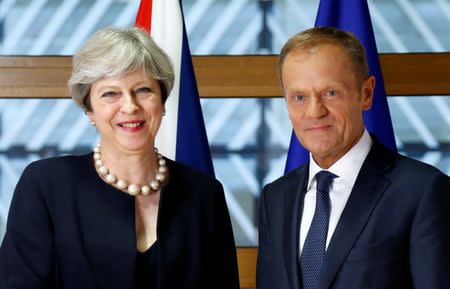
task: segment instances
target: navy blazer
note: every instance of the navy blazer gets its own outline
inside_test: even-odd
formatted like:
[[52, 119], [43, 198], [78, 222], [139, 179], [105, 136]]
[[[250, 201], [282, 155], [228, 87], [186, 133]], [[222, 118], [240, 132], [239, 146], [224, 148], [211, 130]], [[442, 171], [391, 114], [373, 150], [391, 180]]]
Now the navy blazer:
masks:
[[[135, 212], [135, 202], [133, 197], [120, 191], [105, 183], [98, 177], [92, 162], [92, 153], [82, 156], [69, 156], [38, 161], [28, 166], [23, 173], [15, 190], [9, 214], [6, 233], [0, 251], [0, 289], [64, 288], [69, 289], [108, 289], [113, 288], [134, 289], [136, 255]], [[169, 183], [162, 188], [157, 223], [158, 250], [157, 255], [157, 289], [183, 289], [214, 288], [235, 289], [239, 287], [236, 252], [230, 220], [221, 184], [215, 179], [180, 164], [167, 160], [170, 176]]]
[[[443, 289], [450, 288], [450, 201], [450, 178], [433, 167], [389, 151], [380, 144], [375, 141], [358, 175], [350, 196], [327, 248], [324, 267], [319, 278], [318, 289], [408, 288], [423, 289]], [[257, 264], [257, 289], [297, 289], [302, 287], [299, 259], [299, 233], [304, 197], [308, 180], [309, 163], [266, 186], [261, 194], [259, 224], [259, 254]]]

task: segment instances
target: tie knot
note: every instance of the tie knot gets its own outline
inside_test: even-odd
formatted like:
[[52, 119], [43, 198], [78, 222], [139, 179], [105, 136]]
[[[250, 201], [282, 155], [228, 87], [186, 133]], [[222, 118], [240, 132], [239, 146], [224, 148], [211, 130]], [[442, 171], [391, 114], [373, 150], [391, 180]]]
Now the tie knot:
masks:
[[317, 190], [321, 191], [325, 191], [328, 192], [329, 190], [330, 185], [333, 179], [337, 177], [336, 175], [328, 171], [322, 170], [316, 174], [317, 188]]

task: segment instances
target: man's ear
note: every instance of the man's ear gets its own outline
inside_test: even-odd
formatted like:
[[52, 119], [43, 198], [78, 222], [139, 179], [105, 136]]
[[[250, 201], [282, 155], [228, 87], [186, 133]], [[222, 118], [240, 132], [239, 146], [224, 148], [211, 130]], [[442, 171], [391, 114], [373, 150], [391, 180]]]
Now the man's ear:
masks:
[[362, 101], [363, 105], [362, 106], [363, 110], [369, 110], [371, 107], [373, 99], [373, 95], [375, 87], [375, 77], [373, 76], [368, 77], [363, 83], [361, 90]]

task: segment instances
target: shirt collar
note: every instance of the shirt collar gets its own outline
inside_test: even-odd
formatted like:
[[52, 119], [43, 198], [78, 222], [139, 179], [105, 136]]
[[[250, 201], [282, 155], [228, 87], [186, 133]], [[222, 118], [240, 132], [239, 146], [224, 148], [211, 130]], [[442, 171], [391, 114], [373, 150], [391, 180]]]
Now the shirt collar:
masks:
[[[355, 181], [364, 161], [368, 154], [371, 148], [372, 144], [372, 140], [367, 130], [365, 129], [362, 136], [356, 144], [343, 156], [337, 161], [327, 170], [338, 176], [335, 181], [340, 181], [345, 182], [348, 186], [353, 187]], [[310, 152], [308, 190], [311, 188], [311, 185], [315, 184], [315, 176], [319, 171], [323, 170], [314, 160]]]

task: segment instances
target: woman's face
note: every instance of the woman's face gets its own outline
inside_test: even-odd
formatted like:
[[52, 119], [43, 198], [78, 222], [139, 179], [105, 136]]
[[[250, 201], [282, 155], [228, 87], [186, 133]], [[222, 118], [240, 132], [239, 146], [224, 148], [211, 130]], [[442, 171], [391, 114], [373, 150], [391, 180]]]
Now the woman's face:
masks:
[[161, 90], [158, 82], [153, 79], [148, 78], [142, 71], [134, 71], [119, 77], [106, 77], [98, 80], [92, 84], [90, 92], [90, 99], [92, 111], [87, 113], [89, 117], [94, 123], [100, 133], [102, 149], [128, 153], [138, 153], [147, 151], [153, 149], [155, 137], [160, 125], [164, 109], [161, 96]]

